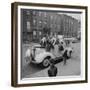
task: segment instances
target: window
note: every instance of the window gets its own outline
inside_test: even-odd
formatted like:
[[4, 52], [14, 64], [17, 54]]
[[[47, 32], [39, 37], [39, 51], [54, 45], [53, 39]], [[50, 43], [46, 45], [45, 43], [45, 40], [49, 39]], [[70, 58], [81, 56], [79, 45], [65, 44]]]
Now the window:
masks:
[[30, 11], [27, 11], [26, 14], [29, 15], [30, 15]]
[[40, 24], [43, 22], [39, 21], [39, 25]]
[[41, 16], [41, 12], [39, 12], [39, 16]]
[[50, 17], [52, 21], [53, 17], [53, 16]]
[[41, 31], [39, 31], [39, 35], [41, 36]]
[[46, 18], [47, 15], [45, 11], [44, 15]]
[[33, 23], [34, 27], [36, 24], [36, 20], [34, 18]]
[[33, 35], [36, 36], [36, 31], [33, 31]]
[[50, 28], [52, 28], [52, 24], [50, 24]]
[[39, 27], [43, 26], [42, 25], [42, 21], [39, 21]]
[[36, 15], [36, 11], [33, 11], [33, 15]]
[[27, 30], [30, 30], [30, 23], [31, 22], [27, 21]]
[[57, 28], [60, 29], [60, 25], [57, 25]]

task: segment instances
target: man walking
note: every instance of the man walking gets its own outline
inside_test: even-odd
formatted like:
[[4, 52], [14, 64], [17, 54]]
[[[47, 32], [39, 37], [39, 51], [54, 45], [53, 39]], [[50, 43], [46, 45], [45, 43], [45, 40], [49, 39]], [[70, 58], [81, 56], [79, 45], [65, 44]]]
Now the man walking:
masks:
[[63, 55], [63, 59], [64, 65], [66, 65], [67, 55], [67, 50], [66, 50]]

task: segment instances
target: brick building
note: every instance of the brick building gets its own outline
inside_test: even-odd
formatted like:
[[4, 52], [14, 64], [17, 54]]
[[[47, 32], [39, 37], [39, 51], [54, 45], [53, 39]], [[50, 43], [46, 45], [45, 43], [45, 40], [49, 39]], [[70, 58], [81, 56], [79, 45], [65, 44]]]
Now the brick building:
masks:
[[65, 14], [61, 14], [57, 12], [40, 11], [36, 10], [28, 10], [22, 9], [21, 12], [21, 24], [22, 34], [23, 32], [22, 36], [22, 40], [26, 42], [27, 41], [35, 41], [35, 42], [40, 40], [41, 38], [47, 34], [55, 33], [63, 35], [67, 37], [77, 37], [78, 30], [79, 32], [80, 30], [80, 22], [74, 18]]

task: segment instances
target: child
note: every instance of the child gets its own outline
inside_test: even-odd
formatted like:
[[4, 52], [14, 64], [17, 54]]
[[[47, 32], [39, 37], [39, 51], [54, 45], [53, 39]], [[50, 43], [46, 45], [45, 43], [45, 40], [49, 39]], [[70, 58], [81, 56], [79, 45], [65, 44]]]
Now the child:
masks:
[[54, 64], [53, 58], [50, 63], [50, 67], [48, 71], [48, 75], [49, 77], [53, 77], [57, 75], [57, 68]]

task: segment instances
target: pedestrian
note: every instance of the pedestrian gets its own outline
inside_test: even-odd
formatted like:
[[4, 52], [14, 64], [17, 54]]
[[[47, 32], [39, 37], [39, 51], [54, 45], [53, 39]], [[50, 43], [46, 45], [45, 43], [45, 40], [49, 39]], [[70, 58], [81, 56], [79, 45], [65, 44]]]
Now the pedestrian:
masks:
[[67, 51], [66, 49], [63, 55], [63, 59], [64, 65], [66, 65], [67, 55]]
[[55, 77], [57, 74], [57, 68], [54, 64], [53, 58], [52, 61], [50, 63], [50, 67], [48, 71], [48, 76], [51, 77]]

